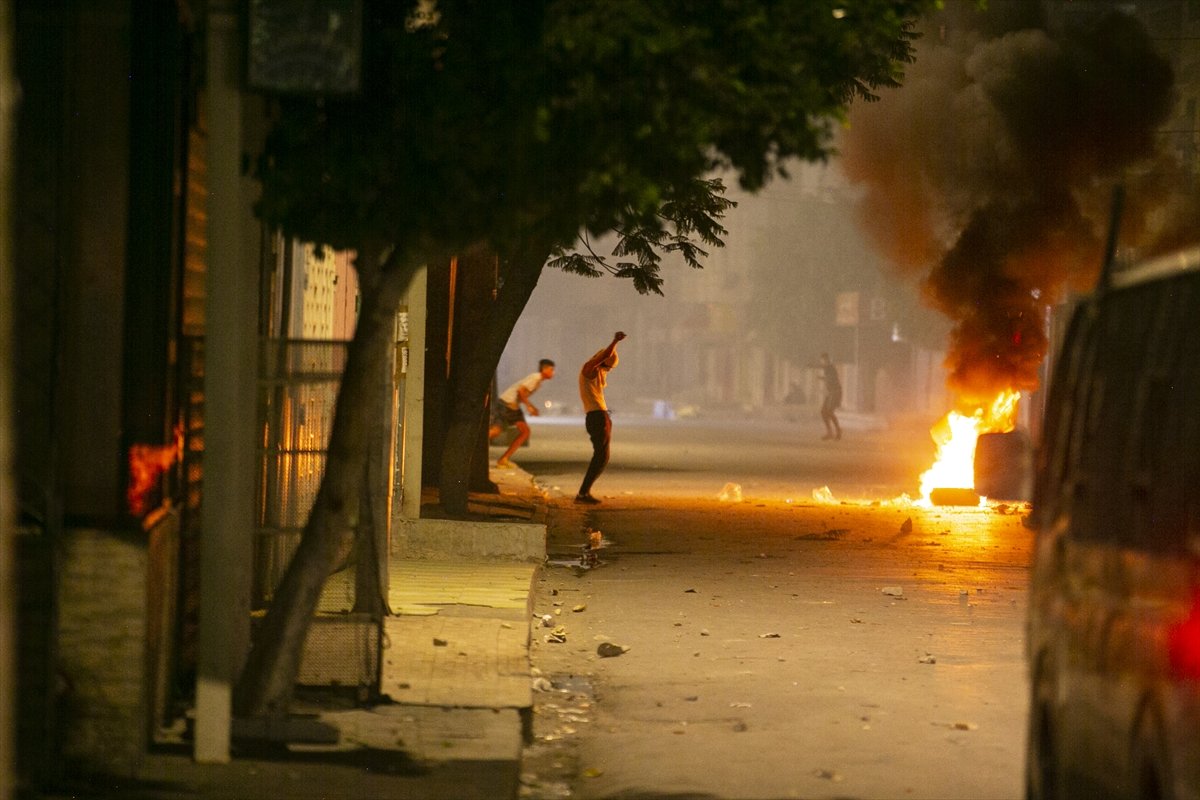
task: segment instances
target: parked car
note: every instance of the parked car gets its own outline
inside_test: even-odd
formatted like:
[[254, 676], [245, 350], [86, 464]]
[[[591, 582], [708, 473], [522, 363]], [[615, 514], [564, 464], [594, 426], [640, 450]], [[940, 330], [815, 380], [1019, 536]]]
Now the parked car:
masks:
[[1027, 634], [1031, 687], [1026, 774], [1028, 798], [1200, 798], [1200, 251], [1198, 247], [1117, 273], [1075, 309], [1051, 381], [1042, 440], [1038, 448], [1031, 523], [1036, 531]]

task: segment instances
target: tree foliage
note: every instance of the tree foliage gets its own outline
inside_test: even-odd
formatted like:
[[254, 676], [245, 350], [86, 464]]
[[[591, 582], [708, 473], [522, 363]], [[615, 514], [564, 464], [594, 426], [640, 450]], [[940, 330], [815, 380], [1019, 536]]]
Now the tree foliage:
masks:
[[[899, 82], [901, 66], [910, 58], [913, 18], [933, 0], [795, 0], [786, 3], [761, 0], [541, 0], [537, 2], [442, 0], [418, 23], [416, 1], [367, 0], [363, 92], [352, 98], [288, 98], [281, 100], [258, 171], [263, 187], [260, 215], [298, 237], [346, 248], [374, 240], [414, 253], [435, 243], [456, 248], [485, 240], [504, 253], [531, 236], [570, 246], [580, 232], [627, 231], [631, 253], [644, 254], [644, 246], [668, 243], [690, 252], [672, 235], [657, 243], [653, 234], [686, 217], [678, 209], [718, 187], [701, 179], [717, 170], [735, 170], [744, 189], [758, 189], [790, 159], [822, 159], [850, 101]], [[706, 238], [704, 226], [674, 231]], [[639, 268], [622, 268], [632, 279]]]
[[[822, 159], [850, 101], [896, 83], [911, 52], [914, 18], [937, 0], [446, 0], [364, 0], [364, 86], [360, 95], [343, 98], [280, 97], [256, 172], [262, 186], [258, 215], [293, 237], [358, 251], [364, 301], [338, 401], [325, 476], [300, 544], [254, 645], [237, 694], [241, 713], [277, 713], [287, 706], [305, 630], [326, 572], [348, 548], [366, 449], [365, 425], [370, 372], [382, 365], [387, 322], [413, 269], [473, 246], [489, 246], [507, 266], [504, 284], [484, 326], [489, 333], [465, 354], [443, 457], [443, 502], [448, 479], [465, 506], [465, 464], [491, 373], [545, 262], [587, 275], [608, 269], [644, 292], [658, 292], [662, 253], [678, 252], [694, 268], [725, 233], [719, 221], [728, 203], [710, 174], [733, 172], [746, 190], [758, 189], [791, 159]], [[571, 246], [610, 231], [619, 235], [615, 261]]]

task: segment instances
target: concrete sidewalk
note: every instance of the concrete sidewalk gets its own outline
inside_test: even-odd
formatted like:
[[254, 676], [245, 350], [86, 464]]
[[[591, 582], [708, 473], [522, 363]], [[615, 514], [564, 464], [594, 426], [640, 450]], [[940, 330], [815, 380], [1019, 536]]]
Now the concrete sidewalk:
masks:
[[[492, 470], [500, 495], [472, 495], [469, 509], [474, 521], [422, 520], [398, 532], [389, 562], [389, 615], [383, 625], [380, 687], [385, 702], [364, 708], [334, 699], [326, 692], [302, 692], [292, 710], [309, 725], [333, 733], [327, 744], [234, 742], [233, 761], [225, 765], [195, 764], [187, 744], [152, 750], [133, 779], [96, 777], [64, 783], [56, 792], [20, 797], [239, 800], [375, 799], [467, 800], [518, 797], [521, 750], [532, 707], [530, 667], [530, 597], [545, 554], [545, 507], [530, 475], [518, 469]], [[345, 594], [343, 587], [332, 587], [331, 597]]]

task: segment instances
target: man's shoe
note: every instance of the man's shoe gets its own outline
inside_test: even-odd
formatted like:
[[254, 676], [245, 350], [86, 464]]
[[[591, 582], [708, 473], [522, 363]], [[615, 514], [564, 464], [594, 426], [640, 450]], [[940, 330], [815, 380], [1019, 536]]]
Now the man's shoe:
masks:
[[600, 504], [601, 501], [589, 494], [580, 494], [575, 497], [574, 502], [579, 504], [596, 505]]

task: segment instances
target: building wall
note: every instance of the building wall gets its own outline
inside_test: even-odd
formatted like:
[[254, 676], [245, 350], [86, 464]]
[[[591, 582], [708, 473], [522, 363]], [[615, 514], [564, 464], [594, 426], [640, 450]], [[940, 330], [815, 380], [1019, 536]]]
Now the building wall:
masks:
[[[180, 76], [189, 63], [177, 46], [187, 38], [188, 0], [16, 0], [17, 75], [23, 95], [18, 118], [15, 324], [18, 397], [16, 469], [20, 482], [22, 576], [19, 617], [19, 770], [31, 784], [60, 778], [64, 760], [84, 769], [124, 774], [133, 769], [148, 745], [150, 685], [146, 674], [148, 545], [151, 535], [126, 507], [127, 447], [133, 441], [153, 446], [172, 444], [174, 359], [183, 284], [178, 275], [184, 258], [181, 193], [190, 187], [180, 140], [189, 84]], [[180, 499], [162, 475], [152, 501]], [[134, 197], [158, 214], [151, 220], [134, 210]], [[140, 113], [153, 127], [134, 122]]]
[[147, 552], [144, 542], [106, 530], [82, 529], [72, 531], [65, 539], [59, 593], [60, 616], [58, 709], [63, 721], [62, 760], [68, 771], [77, 774], [104, 773], [132, 776], [144, 757], [148, 735], [146, 656], [147, 603], [144, 582], [137, 578], [147, 573]]
[[80, 5], [67, 79], [70, 102], [67, 113], [69, 143], [65, 152], [69, 174], [64, 190], [68, 199], [68, 217], [75, 222], [64, 266], [62, 333], [61, 427], [58, 435], [66, 514], [76, 517], [110, 519], [120, 511], [122, 488], [121, 455], [122, 364], [130, 138], [129, 123], [129, 41], [131, 36], [128, 3], [106, 0]]

